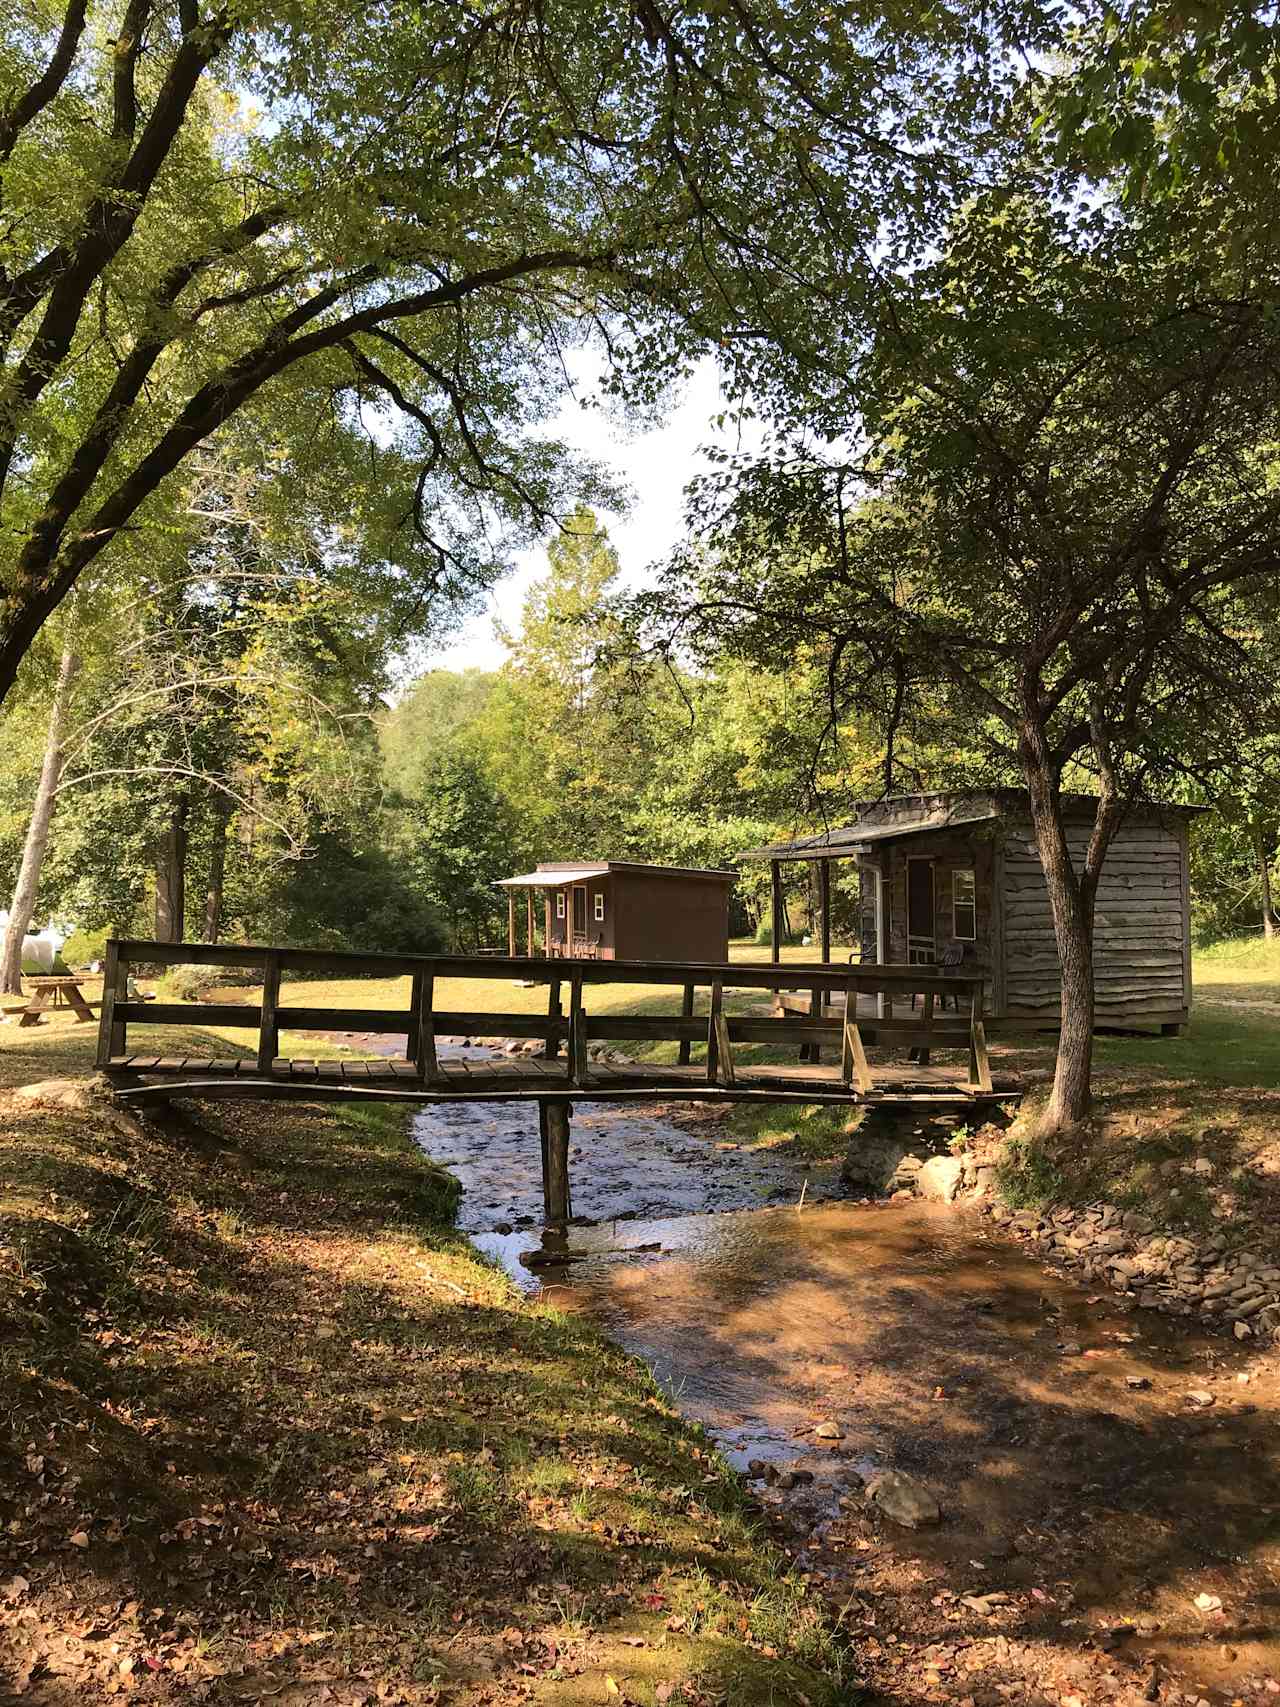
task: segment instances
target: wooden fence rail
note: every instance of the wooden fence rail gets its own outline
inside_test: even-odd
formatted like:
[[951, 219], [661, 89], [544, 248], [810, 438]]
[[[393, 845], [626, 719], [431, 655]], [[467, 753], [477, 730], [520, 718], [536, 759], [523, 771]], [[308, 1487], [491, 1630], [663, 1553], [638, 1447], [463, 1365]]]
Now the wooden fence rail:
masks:
[[[273, 1082], [296, 1082], [298, 1064], [279, 1055], [280, 1031], [322, 1030], [406, 1036], [406, 1064], [387, 1063], [386, 1072], [407, 1093], [411, 1081], [424, 1091], [460, 1088], [438, 1059], [437, 1039], [479, 1035], [542, 1040], [542, 1062], [565, 1061], [559, 1083], [543, 1066], [527, 1094], [546, 1098], [595, 1083], [588, 1045], [608, 1041], [675, 1042], [680, 1069], [689, 1074], [692, 1045], [706, 1045], [704, 1084], [732, 1092], [742, 1081], [734, 1045], [760, 1044], [799, 1049], [813, 1063], [824, 1046], [840, 1051], [838, 1086], [863, 1097], [875, 1095], [881, 1069], [868, 1065], [867, 1046], [907, 1045], [921, 1066], [935, 1049], [968, 1050], [967, 1092], [991, 1094], [992, 1082], [983, 1021], [983, 979], [919, 966], [852, 966], [575, 960], [502, 956], [407, 956], [244, 945], [211, 945], [124, 940], [107, 944], [97, 1066], [120, 1081], [143, 1076], [231, 1073], [245, 1096]], [[256, 1003], [141, 1002], [127, 996], [130, 972], [174, 963], [239, 968], [261, 974], [262, 998]], [[253, 1061], [223, 1062], [130, 1054], [129, 1024], [242, 1026], [259, 1034]], [[409, 978], [408, 1008], [322, 1007], [296, 1001], [281, 1005], [280, 988], [284, 974]], [[449, 1008], [438, 1003], [438, 984], [453, 979], [542, 983], [549, 990], [545, 1014]], [[591, 1012], [591, 989], [619, 984], [677, 988], [682, 993], [679, 1013], [653, 1015]], [[729, 1015], [723, 1005], [729, 989], [756, 991], [802, 990], [811, 993], [809, 1014]], [[343, 1079], [342, 1063], [307, 1063], [312, 1079]], [[858, 996], [880, 997], [878, 1016], [859, 1023]], [[921, 996], [923, 1011], [894, 1014], [893, 1002]], [[934, 1010], [946, 996], [956, 1003], [954, 1020]], [[706, 1016], [695, 1013], [697, 990], [710, 992]], [[752, 1074], [752, 1087], [764, 1091], [763, 1070]], [[646, 1079], [646, 1064], [636, 1064], [631, 1077]], [[828, 1005], [831, 997], [843, 997], [843, 1009]]]

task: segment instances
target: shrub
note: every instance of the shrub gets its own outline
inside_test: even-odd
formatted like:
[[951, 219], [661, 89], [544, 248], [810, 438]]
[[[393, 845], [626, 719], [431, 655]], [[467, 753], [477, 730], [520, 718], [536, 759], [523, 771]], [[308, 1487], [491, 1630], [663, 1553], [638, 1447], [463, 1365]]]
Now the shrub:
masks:
[[226, 968], [183, 963], [171, 967], [161, 982], [161, 993], [171, 999], [181, 1001], [195, 1001], [203, 999], [210, 991], [228, 982]]
[[76, 930], [67, 939], [61, 948], [61, 956], [71, 968], [82, 968], [105, 958], [107, 940], [112, 933], [112, 927], [104, 927], [100, 930]]
[[[773, 937], [771, 920], [763, 919], [757, 927], [754, 939], [757, 946], [771, 946]], [[783, 946], [793, 944], [798, 940], [794, 932], [789, 932], [784, 929], [783, 940]]]

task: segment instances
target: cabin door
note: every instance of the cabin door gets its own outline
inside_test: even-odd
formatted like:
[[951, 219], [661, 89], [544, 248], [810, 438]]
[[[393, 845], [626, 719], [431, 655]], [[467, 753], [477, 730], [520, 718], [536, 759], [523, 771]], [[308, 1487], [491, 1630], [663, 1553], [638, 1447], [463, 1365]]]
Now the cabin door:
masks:
[[926, 858], [914, 857], [907, 860], [907, 935], [908, 963], [913, 964], [927, 964], [936, 960], [936, 951], [933, 860]]
[[584, 885], [573, 886], [571, 893], [572, 921], [572, 953], [580, 955], [586, 952], [587, 910], [587, 891]]

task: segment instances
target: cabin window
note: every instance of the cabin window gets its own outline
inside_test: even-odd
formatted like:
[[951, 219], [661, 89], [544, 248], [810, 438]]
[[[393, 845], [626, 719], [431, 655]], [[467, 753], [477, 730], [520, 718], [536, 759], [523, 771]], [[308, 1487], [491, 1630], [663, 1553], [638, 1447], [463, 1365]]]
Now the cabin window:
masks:
[[605, 915], [605, 897], [603, 892], [597, 892], [594, 897], [594, 922], [603, 922]]
[[563, 921], [566, 916], [566, 899], [564, 891], [558, 891], [556, 897], [556, 915], [557, 919]]
[[953, 872], [953, 934], [957, 940], [976, 941], [976, 893], [975, 874], [972, 869], [958, 869]]

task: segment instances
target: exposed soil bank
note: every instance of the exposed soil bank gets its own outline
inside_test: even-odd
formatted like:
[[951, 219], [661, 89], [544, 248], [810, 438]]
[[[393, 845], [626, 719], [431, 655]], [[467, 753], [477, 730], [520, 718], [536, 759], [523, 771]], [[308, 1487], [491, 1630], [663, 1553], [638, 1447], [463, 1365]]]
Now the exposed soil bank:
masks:
[[[668, 1127], [612, 1108], [583, 1106], [575, 1118], [574, 1204], [589, 1202], [595, 1218], [661, 1203], [663, 1215], [572, 1230], [569, 1243], [585, 1259], [543, 1274], [546, 1297], [591, 1314], [662, 1377], [686, 1413], [706, 1422], [740, 1468], [756, 1457], [814, 1474], [792, 1490], [762, 1485], [759, 1497], [801, 1563], [837, 1605], [884, 1700], [1107, 1702], [1273, 1700], [1280, 1691], [1280, 1649], [1274, 1629], [1280, 1597], [1280, 1389], [1273, 1361], [1105, 1292], [1090, 1294], [1017, 1248], [970, 1209], [918, 1203], [795, 1207], [801, 1180], [782, 1163], [738, 1150], [704, 1148]], [[529, 1113], [490, 1109], [467, 1137], [448, 1109], [418, 1116], [419, 1138], [465, 1182], [464, 1221], [528, 1288], [541, 1283], [520, 1257], [538, 1242], [516, 1222], [538, 1218], [537, 1145]], [[891, 1525], [859, 1496], [859, 1481], [875, 1465], [917, 1476], [941, 1501], [944, 1523], [915, 1533]], [[713, 1208], [781, 1188], [787, 1208], [688, 1214], [701, 1183]], [[820, 1196], [836, 1189], [829, 1169], [813, 1176]], [[843, 1437], [821, 1442], [813, 1430], [825, 1421]]]

